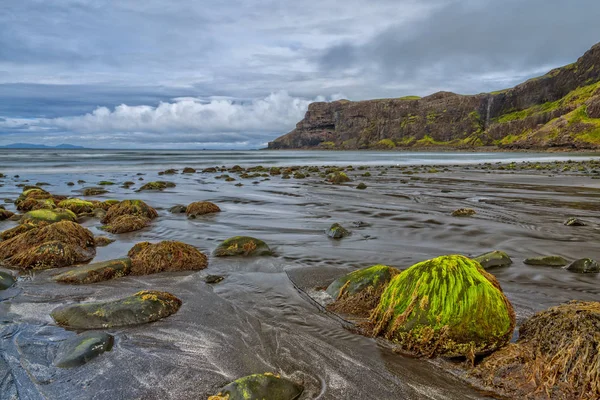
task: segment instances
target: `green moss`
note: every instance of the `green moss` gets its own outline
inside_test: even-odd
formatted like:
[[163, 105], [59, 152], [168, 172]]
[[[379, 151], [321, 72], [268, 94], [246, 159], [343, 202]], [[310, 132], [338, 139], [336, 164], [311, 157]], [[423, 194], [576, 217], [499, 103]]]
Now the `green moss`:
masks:
[[53, 223], [65, 220], [76, 222], [77, 217], [72, 211], [64, 209], [57, 209], [53, 210], [47, 209], [40, 209], [27, 212], [21, 219], [21, 223], [34, 222], [32, 223], [40, 222], [44, 222]]
[[386, 285], [392, 277], [400, 272], [395, 268], [383, 265], [375, 265], [370, 267], [357, 270], [339, 278], [329, 285], [326, 291], [332, 298], [337, 298], [344, 294], [354, 295], [370, 286], [373, 287], [379, 287], [381, 284]]
[[459, 255], [451, 255], [436, 258], [416, 264], [400, 274], [394, 277], [382, 295], [378, 306], [372, 316], [372, 321], [375, 325], [374, 334], [384, 334], [387, 338], [395, 340], [403, 347], [420, 355], [467, 356], [471, 359], [475, 355], [495, 350], [505, 344], [511, 337], [515, 322], [515, 317], [512, 307], [500, 289], [496, 279], [484, 270], [479, 263]]
[[437, 141], [428, 135], [425, 135], [423, 138], [417, 141], [416, 142], [417, 145], [421, 146], [440, 145], [445, 145], [448, 143], [440, 141]]
[[404, 96], [397, 99], [400, 100], [418, 100], [422, 98], [420, 96], [416, 96], [412, 95], [413, 96]]
[[426, 118], [427, 124], [433, 124], [435, 121], [437, 117], [437, 114], [433, 112], [431, 112], [427, 114]]
[[88, 213], [93, 211], [94, 205], [92, 202], [87, 201], [75, 198], [61, 201], [58, 205], [59, 208], [67, 209], [77, 214], [84, 213]]
[[319, 147], [327, 149], [332, 149], [336, 147], [335, 143], [331, 141], [325, 141], [327, 142], [323, 142], [319, 143]]
[[378, 147], [382, 147], [390, 149], [392, 149], [396, 147], [396, 145], [394, 141], [390, 139], [381, 139], [377, 144]]

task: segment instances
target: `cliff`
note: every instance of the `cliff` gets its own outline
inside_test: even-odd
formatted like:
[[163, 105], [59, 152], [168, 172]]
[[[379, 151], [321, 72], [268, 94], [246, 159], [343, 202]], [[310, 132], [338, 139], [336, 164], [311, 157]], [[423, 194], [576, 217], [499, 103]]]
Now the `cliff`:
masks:
[[507, 148], [546, 148], [557, 147], [589, 149], [600, 148], [600, 43], [594, 46], [574, 63], [551, 71], [543, 76], [529, 80], [513, 88], [497, 92], [474, 95], [460, 95], [448, 92], [440, 92], [423, 98], [411, 97], [362, 101], [355, 102], [346, 100], [311, 103], [304, 118], [293, 131], [269, 143], [269, 149], [316, 148], [355, 149], [439, 146], [450, 146], [459, 148], [492, 145]]

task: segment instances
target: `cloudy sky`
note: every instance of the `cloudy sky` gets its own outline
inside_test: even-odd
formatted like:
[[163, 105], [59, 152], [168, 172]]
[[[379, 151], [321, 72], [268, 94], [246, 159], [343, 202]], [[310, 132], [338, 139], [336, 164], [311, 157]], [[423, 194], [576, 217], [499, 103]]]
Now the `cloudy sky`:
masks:
[[49, 144], [67, 143], [104, 148], [257, 148], [295, 126], [311, 101], [345, 98], [354, 100], [411, 95], [425, 95], [441, 90], [469, 94], [506, 88], [558, 66], [571, 63], [600, 39], [600, 1], [592, 0], [228, 0], [0, 0], [0, 145], [18, 142]]

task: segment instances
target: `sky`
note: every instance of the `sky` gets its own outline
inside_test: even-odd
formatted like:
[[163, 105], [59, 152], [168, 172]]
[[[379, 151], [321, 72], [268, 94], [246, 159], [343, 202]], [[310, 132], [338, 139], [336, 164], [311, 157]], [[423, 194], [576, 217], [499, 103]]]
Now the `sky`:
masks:
[[240, 149], [265, 147], [267, 142], [293, 129], [312, 101], [355, 100], [430, 94], [441, 90], [472, 94], [503, 89], [573, 62], [600, 39], [600, 0], [293, 0], [0, 0], [0, 144], [23, 143], [54, 145], [65, 143], [98, 148], [179, 148]]

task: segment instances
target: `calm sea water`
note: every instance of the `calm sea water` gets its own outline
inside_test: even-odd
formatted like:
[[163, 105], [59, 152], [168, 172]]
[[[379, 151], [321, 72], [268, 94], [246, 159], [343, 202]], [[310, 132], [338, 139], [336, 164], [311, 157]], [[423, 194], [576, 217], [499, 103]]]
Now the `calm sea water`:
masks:
[[168, 168], [178, 168], [189, 166], [197, 168], [210, 166], [239, 164], [245, 166], [261, 165], [268, 166], [301, 165], [346, 165], [350, 164], [365, 165], [430, 165], [507, 162], [528, 160], [547, 161], [574, 159], [587, 159], [600, 154], [526, 153], [456, 152], [396, 152], [362, 151], [240, 151], [156, 150], [36, 150], [0, 149], [0, 171], [4, 173], [25, 173], [100, 172], [133, 170], [158, 171]]

